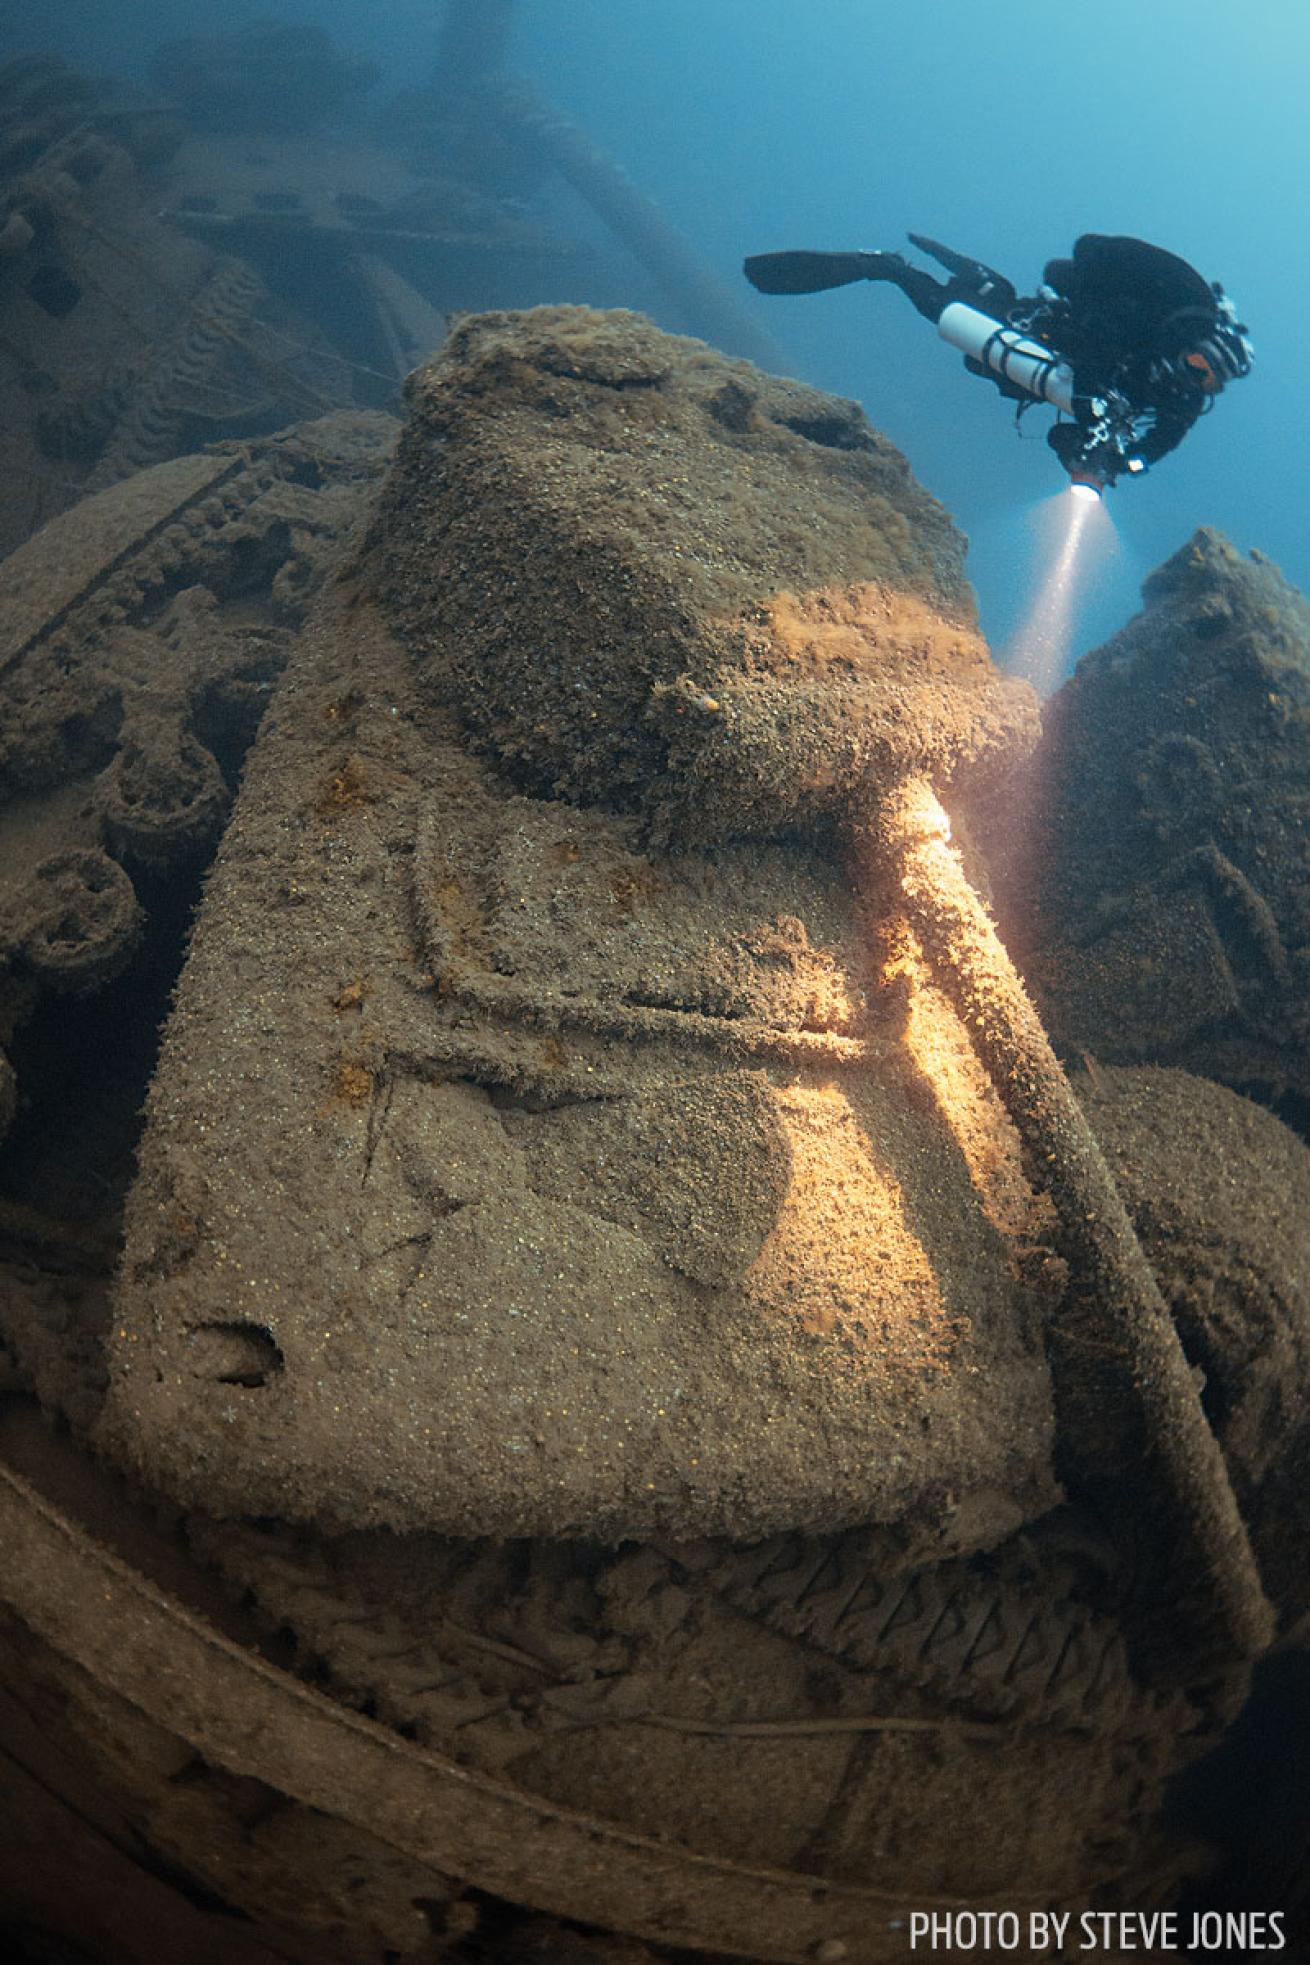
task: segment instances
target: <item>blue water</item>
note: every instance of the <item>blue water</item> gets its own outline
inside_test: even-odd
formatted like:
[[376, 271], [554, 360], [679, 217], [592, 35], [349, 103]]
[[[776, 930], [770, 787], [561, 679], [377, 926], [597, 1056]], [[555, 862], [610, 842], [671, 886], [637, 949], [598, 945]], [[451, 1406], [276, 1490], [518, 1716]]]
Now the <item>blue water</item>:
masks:
[[[1231, 291], [1256, 340], [1257, 367], [1149, 478], [1111, 493], [1118, 549], [1099, 564], [1076, 609], [1075, 652], [1100, 641], [1136, 609], [1139, 579], [1204, 522], [1270, 554], [1297, 585], [1310, 586], [1310, 542], [1300, 434], [1310, 425], [1310, 258], [1305, 249], [1310, 130], [1303, 93], [1310, 68], [1310, 11], [1301, 0], [1106, 0], [1081, 10], [1022, 0], [991, 8], [960, 0], [897, 8], [847, 0], [520, 0], [513, 60], [653, 197], [781, 343], [793, 372], [860, 401], [967, 532], [984, 628], [1000, 652], [1010, 644], [1039, 584], [1042, 528], [1035, 510], [1062, 480], [1040, 437], [1046, 412], [1032, 413], [1027, 441], [1016, 438], [1010, 406], [972, 377], [895, 290], [863, 286], [797, 299], [761, 299], [739, 280], [742, 254], [785, 247], [901, 246], [907, 228], [934, 235], [1007, 271], [1022, 290], [1083, 230], [1136, 233], [1180, 253]], [[2, 49], [55, 45], [78, 66], [133, 73], [162, 38], [267, 17], [322, 21], [345, 49], [370, 55], [384, 71], [380, 90], [431, 68], [439, 0], [227, 4], [220, 23], [201, 0], [50, 0], [42, 19], [0, 25]]]

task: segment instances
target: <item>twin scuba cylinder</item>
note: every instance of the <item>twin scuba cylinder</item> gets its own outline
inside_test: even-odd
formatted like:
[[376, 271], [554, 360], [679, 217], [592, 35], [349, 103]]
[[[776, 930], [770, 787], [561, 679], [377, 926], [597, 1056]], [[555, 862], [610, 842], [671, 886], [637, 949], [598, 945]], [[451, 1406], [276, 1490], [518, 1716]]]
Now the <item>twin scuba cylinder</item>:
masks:
[[[1075, 416], [1075, 385], [1072, 367], [1049, 348], [1017, 328], [1010, 327], [960, 300], [945, 305], [937, 321], [939, 335], [971, 360], [1036, 401], [1044, 401], [1071, 416]], [[1130, 454], [1136, 428], [1129, 404], [1122, 402], [1122, 415], [1115, 414], [1118, 403], [1097, 400], [1090, 405], [1096, 420], [1082, 444], [1062, 458], [1072, 484], [1100, 492], [1122, 470], [1139, 471], [1145, 467]], [[1074, 419], [1086, 429], [1083, 415]]]
[[1075, 385], [1072, 368], [1043, 344], [958, 300], [944, 307], [937, 321], [939, 335], [967, 356], [1037, 400], [1044, 400], [1072, 415]]

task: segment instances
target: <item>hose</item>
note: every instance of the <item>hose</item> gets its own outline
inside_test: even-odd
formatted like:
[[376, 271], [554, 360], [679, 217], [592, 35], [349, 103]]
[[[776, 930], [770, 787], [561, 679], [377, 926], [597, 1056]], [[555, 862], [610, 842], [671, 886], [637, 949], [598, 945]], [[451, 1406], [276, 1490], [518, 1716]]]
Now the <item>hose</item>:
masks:
[[1175, 1679], [1178, 1660], [1203, 1674], [1257, 1656], [1271, 1641], [1275, 1622], [1218, 1445], [1204, 1414], [1196, 1380], [1106, 1161], [1013, 965], [949, 841], [949, 822], [928, 781], [911, 777], [887, 794], [855, 844], [870, 876], [893, 868], [908, 917], [1021, 1138], [1033, 1181], [1049, 1194], [1058, 1216], [1057, 1247], [1070, 1272], [1061, 1308], [1046, 1335], [1057, 1417], [1057, 1471], [1076, 1496], [1098, 1510], [1119, 1546], [1127, 1542], [1137, 1580], [1138, 1604], [1152, 1607], [1136, 1633], [1137, 1664], [1145, 1676]]

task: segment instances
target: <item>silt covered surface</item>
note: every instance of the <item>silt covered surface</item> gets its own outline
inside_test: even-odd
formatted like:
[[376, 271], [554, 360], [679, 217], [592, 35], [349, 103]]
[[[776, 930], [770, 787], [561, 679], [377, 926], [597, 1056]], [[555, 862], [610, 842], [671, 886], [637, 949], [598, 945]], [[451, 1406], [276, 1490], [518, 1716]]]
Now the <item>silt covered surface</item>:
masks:
[[1275, 1094], [1310, 1095], [1310, 882], [1305, 851], [1310, 818], [1310, 608], [1263, 555], [1242, 556], [1219, 534], [1203, 528], [1143, 585], [1144, 609], [1105, 645], [1089, 654], [1049, 706], [1028, 785], [1013, 806], [1000, 812], [989, 841], [994, 864], [1008, 866], [1001, 885], [1004, 917], [1056, 1041], [1109, 1060], [1174, 1062], [1202, 1074]]
[[474, 739], [526, 788], [643, 814], [657, 831], [681, 828], [694, 839], [771, 835], [860, 813], [879, 780], [918, 765], [945, 784], [1010, 762], [1036, 735], [1036, 705], [1025, 684], [999, 676], [978, 633], [960, 533], [855, 404], [724, 358], [703, 344], [659, 333], [638, 316], [567, 307], [476, 317], [454, 330], [441, 359], [410, 379], [410, 421], [372, 532], [370, 567], [389, 616], [419, 657], [426, 686], [457, 709]]
[[984, 1546], [1051, 1504], [1050, 1402], [1038, 1323], [1049, 1276], [1015, 1141], [958, 1025], [876, 897], [854, 891], [839, 850], [842, 828], [889, 774], [926, 764], [954, 787], [1007, 765], [1033, 736], [1031, 696], [995, 675], [973, 627], [958, 535], [854, 409], [623, 317], [566, 309], [469, 321], [413, 387], [409, 435], [359, 557], [299, 641], [212, 875], [152, 1093], [113, 1336], [103, 1439], [155, 1482], [210, 1509], [464, 1534], [738, 1534], [895, 1521], [905, 1551]]
[[[326, 558], [263, 554], [259, 594], [227, 588], [259, 512], [314, 517], [316, 505], [256, 476], [222, 526], [207, 583], [234, 630], [272, 606], [289, 665], [211, 880], [156, 1084], [114, 1318], [7, 1298], [3, 1337], [44, 1404], [86, 1438], [109, 1384], [101, 1441], [192, 1506], [170, 1516], [241, 1619], [252, 1683], [197, 1706], [216, 1647], [210, 1625], [115, 1646], [115, 1667], [187, 1710], [175, 1761], [85, 1693], [91, 1678], [71, 1662], [43, 1681], [155, 1848], [250, 1914], [287, 1894], [401, 1935], [436, 1912], [459, 1956], [460, 1882], [613, 1928], [788, 1957], [882, 1945], [880, 1888], [914, 1900], [1172, 1901], [1190, 1852], [1159, 1823], [1166, 1780], [1222, 1730], [1245, 1681], [1141, 1674], [1142, 1625], [1188, 1622], [1190, 1605], [1132, 1552], [1156, 1499], [1143, 1481], [1114, 1520], [1057, 1501], [1040, 1328], [1061, 1286], [1050, 1211], [1030, 1194], [1011, 1132], [877, 865], [856, 880], [841, 845], [888, 774], [927, 766], [959, 821], [1031, 734], [1029, 698], [998, 686], [969, 627], [955, 535], [911, 483], [896, 493], [938, 544], [916, 563], [870, 543], [871, 471], [895, 486], [895, 460], [848, 410], [633, 324], [600, 323], [666, 379], [640, 385], [670, 472], [707, 491], [697, 524], [721, 542], [726, 481], [779, 450], [797, 484], [765, 505], [804, 548], [753, 546], [762, 599], [685, 571], [697, 525], [627, 543], [586, 588], [577, 569], [615, 514], [668, 490], [609, 383], [579, 374], [573, 316], [545, 319], [467, 325], [451, 366], [419, 379], [407, 454], [365, 543], [292, 645]], [[1112, 1070], [1097, 1062], [1077, 1087], [1186, 1347], [1285, 1634], [1303, 1625], [1307, 1153], [1270, 1113], [1181, 1071]], [[173, 616], [82, 618], [103, 588], [45, 541], [29, 639], [70, 594], [68, 700], [114, 680]], [[426, 1811], [399, 1803], [398, 1777], [423, 1755], [460, 1783], [456, 1837], [484, 1832], [479, 1779], [523, 1811], [501, 1844], [422, 1882], [398, 1855]], [[587, 695], [551, 722], [562, 678], [591, 658], [599, 608], [626, 576], [644, 604], [608, 652], [632, 736], [628, 778], [591, 770]], [[371, 1795], [355, 1761], [314, 1807], [251, 1807], [252, 1776], [294, 1793], [298, 1753], [323, 1772], [312, 1719], [355, 1728], [354, 1706], [386, 1728], [387, 1781]], [[75, 1610], [61, 1565], [32, 1561], [56, 1644], [107, 1639], [110, 1592]], [[474, 604], [515, 633], [483, 674], [459, 627]], [[579, 515], [580, 481], [606, 429], [616, 492]], [[631, 1866], [650, 1851], [677, 1873], [674, 1928]], [[713, 401], [725, 375], [748, 396], [724, 467]], [[160, 563], [165, 587], [195, 585], [186, 527]], [[870, 706], [869, 747], [842, 749], [846, 708]], [[96, 1533], [122, 1531], [131, 1490], [112, 1485]], [[39, 766], [56, 718], [14, 727]], [[809, 522], [837, 539], [847, 509], [850, 581]], [[12, 674], [57, 673], [39, 638]], [[677, 622], [677, 645], [642, 636], [646, 615]], [[506, 1949], [484, 1897], [480, 1945]], [[78, 792], [80, 825], [111, 809]]]

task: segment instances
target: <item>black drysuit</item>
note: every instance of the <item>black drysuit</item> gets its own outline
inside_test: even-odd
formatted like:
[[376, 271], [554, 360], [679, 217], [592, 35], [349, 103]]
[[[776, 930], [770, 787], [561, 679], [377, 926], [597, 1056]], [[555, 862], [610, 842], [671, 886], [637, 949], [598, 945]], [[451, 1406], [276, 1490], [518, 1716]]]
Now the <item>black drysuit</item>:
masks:
[[[1178, 256], [1134, 237], [1086, 233], [1077, 240], [1071, 256], [1048, 262], [1042, 293], [1021, 299], [1004, 275], [934, 240], [912, 233], [910, 239], [948, 270], [944, 281], [894, 252], [795, 251], [751, 256], [743, 267], [752, 284], [765, 293], [809, 293], [866, 279], [896, 284], [925, 318], [935, 322], [950, 303], [960, 301], [1039, 340], [1073, 368], [1075, 421], [1054, 425], [1047, 438], [1068, 470], [1095, 463], [1107, 446], [1122, 465], [1125, 427], [1132, 441], [1132, 455], [1148, 465], [1175, 447], [1209, 403], [1204, 374], [1183, 359], [1219, 330], [1224, 318], [1219, 296], [1197, 271]], [[1021, 403], [1033, 400], [1024, 389], [968, 355], [965, 366], [992, 381], [1002, 394]], [[1097, 399], [1107, 403], [1113, 435], [1102, 439]]]
[[1154, 416], [1135, 448], [1148, 465], [1176, 447], [1208, 403], [1206, 393], [1179, 360], [1220, 318], [1215, 293], [1201, 275], [1180, 257], [1131, 236], [1085, 234], [1077, 240], [1071, 257], [1051, 260], [1043, 277], [1058, 299], [1019, 304], [1019, 313], [1030, 312], [1031, 329], [1073, 365], [1076, 395], [1083, 399], [1118, 391], [1138, 410]]

